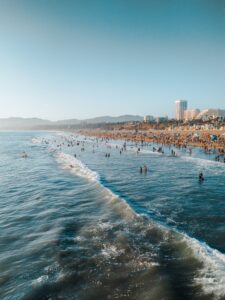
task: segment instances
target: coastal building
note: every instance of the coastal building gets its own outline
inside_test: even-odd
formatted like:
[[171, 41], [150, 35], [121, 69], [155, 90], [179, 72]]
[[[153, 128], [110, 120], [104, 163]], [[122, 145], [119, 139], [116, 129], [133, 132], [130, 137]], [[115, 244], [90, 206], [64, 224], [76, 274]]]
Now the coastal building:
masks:
[[144, 123], [148, 123], [152, 121], [154, 121], [154, 117], [150, 115], [146, 115], [145, 117], [144, 115]]
[[198, 109], [188, 109], [190, 110], [185, 110], [184, 113], [184, 120], [186, 121], [190, 121], [196, 119], [196, 117], [200, 114], [200, 110]]
[[184, 111], [187, 110], [188, 104], [186, 100], [176, 100], [175, 103], [175, 116], [176, 120], [184, 120]]
[[161, 123], [169, 121], [168, 120], [168, 116], [163, 116], [165, 117], [158, 117], [154, 120], [158, 123]]
[[224, 120], [225, 118], [225, 110], [217, 109], [206, 109], [204, 110], [197, 115], [196, 118], [197, 119], [205, 121], [216, 119], [219, 118], [217, 119]]

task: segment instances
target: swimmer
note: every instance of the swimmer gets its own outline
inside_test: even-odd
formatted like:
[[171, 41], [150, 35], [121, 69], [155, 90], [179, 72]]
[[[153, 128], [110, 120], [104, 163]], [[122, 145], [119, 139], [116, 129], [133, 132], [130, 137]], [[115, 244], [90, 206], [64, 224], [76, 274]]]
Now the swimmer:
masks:
[[142, 167], [140, 167], [140, 173], [144, 172], [143, 171]]
[[28, 156], [28, 155], [24, 150], [21, 157], [23, 158], [27, 158]]
[[199, 180], [200, 182], [204, 181], [204, 177], [202, 172], [200, 172], [199, 175]]

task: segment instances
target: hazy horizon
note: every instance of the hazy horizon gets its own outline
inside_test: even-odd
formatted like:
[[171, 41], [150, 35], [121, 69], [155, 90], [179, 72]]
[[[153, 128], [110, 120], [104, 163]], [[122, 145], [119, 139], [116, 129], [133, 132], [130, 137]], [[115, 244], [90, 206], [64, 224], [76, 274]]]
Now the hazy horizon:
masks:
[[17, 117], [35, 117], [52, 120], [73, 119], [84, 119], [102, 116], [118, 116], [128, 114], [161, 116], [166, 114], [172, 118], [174, 114], [174, 101], [179, 98], [188, 100], [189, 108], [224, 108], [225, 82], [225, 3], [219, 0], [161, 1], [152, 0], [110, 1], [49, 1], [5, 1], [0, 1], [0, 38], [1, 42], [0, 57], [0, 86], [0, 118]]
[[36, 116], [38, 117], [29, 116], [31, 117], [18, 116], [0, 117], [0, 119], [32, 119], [40, 119], [54, 122], [58, 121], [69, 120], [79, 120], [79, 121], [91, 119], [100, 118], [104, 117], [107, 118], [107, 117], [112, 118], [117, 118], [127, 116], [132, 116], [145, 117], [141, 115], [129, 114], [124, 114], [122, 115], [99, 115], [88, 118], [74, 118], [58, 119], [54, 120], [49, 118], [43, 118]]

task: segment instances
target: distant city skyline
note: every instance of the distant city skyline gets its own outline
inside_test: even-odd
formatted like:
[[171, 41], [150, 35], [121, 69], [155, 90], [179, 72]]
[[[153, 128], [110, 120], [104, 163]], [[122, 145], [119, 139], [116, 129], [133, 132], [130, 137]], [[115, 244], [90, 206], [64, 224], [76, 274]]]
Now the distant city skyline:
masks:
[[202, 109], [217, 108], [225, 109], [225, 2], [218, 0], [194, 0], [184, 1], [176, 0], [166, 1], [146, 0], [82, 1], [36, 1], [32, 0], [10, 1], [2, 0], [0, 4], [0, 118], [9, 117], [37, 117], [53, 120], [76, 118], [83, 119], [106, 115], [117, 116], [126, 114], [163, 116], [167, 114], [170, 118], [175, 116], [174, 103], [176, 99], [188, 99], [189, 107]]

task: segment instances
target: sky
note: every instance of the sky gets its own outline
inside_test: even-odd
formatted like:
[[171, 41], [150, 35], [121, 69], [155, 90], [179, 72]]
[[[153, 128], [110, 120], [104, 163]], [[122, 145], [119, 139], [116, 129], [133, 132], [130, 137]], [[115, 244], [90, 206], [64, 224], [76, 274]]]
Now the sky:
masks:
[[225, 108], [225, 0], [60, 0], [0, 0], [0, 117], [38, 117], [53, 120], [73, 118], [82, 119], [105, 115], [116, 115], [130, 114], [162, 116], [166, 115], [173, 116], [175, 108], [174, 103], [175, 99], [186, 99], [190, 108]]

